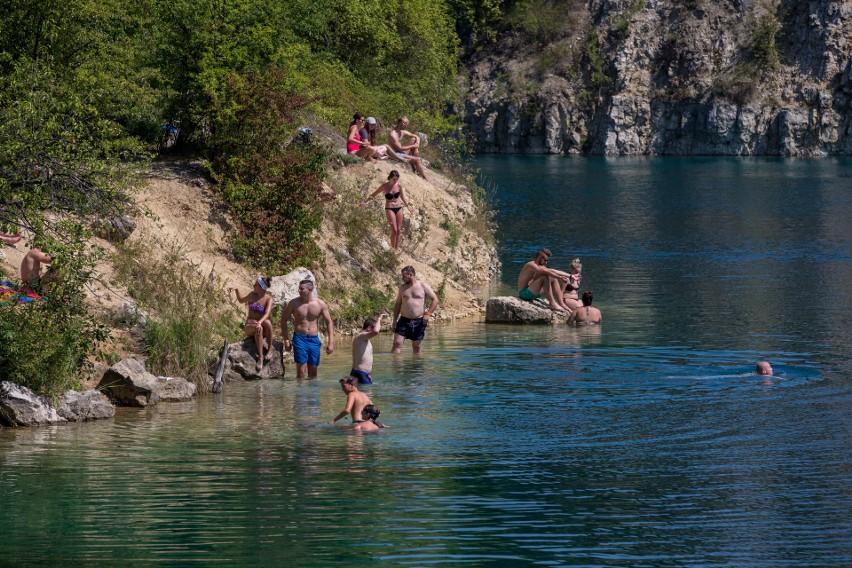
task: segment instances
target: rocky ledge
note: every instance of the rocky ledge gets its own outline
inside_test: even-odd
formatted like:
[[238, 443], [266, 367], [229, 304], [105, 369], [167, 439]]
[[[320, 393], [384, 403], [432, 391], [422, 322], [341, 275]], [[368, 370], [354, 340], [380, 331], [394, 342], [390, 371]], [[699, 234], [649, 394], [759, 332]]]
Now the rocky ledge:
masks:
[[565, 315], [550, 309], [545, 301], [539, 300], [532, 302], [525, 301], [515, 296], [500, 296], [490, 298], [486, 305], [486, 323], [539, 324], [537, 325], [561, 323], [565, 321]]

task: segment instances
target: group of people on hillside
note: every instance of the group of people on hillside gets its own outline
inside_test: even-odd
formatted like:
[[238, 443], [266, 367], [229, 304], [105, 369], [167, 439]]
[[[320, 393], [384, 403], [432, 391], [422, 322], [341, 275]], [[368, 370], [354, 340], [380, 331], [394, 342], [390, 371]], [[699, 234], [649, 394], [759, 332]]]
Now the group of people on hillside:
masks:
[[419, 176], [428, 181], [423, 160], [420, 155], [421, 136], [407, 130], [409, 119], [404, 116], [398, 118], [393, 128], [389, 131], [386, 144], [378, 144], [377, 137], [379, 126], [377, 119], [373, 117], [365, 117], [359, 113], [355, 113], [347, 131], [347, 153], [361, 157], [370, 162], [391, 159], [408, 164]]
[[[327, 327], [328, 341], [325, 350], [328, 355], [334, 351], [334, 326], [326, 303], [314, 293], [314, 282], [308, 278], [299, 283], [298, 296], [288, 301], [281, 316], [280, 325], [285, 350], [293, 353], [298, 379], [317, 377], [322, 345], [319, 335], [319, 320], [323, 319]], [[347, 406], [332, 422], [336, 422], [347, 415], [351, 415], [353, 427], [360, 430], [371, 430], [383, 427], [376, 419], [380, 412], [365, 393], [358, 390], [357, 384], [372, 384], [373, 348], [371, 339], [380, 333], [384, 315], [380, 314], [375, 318], [367, 318], [352, 343], [352, 368], [348, 377], [341, 379], [341, 387], [347, 395]], [[429, 322], [439, 304], [439, 298], [429, 284], [417, 278], [414, 266], [405, 266], [401, 271], [402, 282], [398, 288], [392, 323], [394, 334], [392, 353], [400, 353], [405, 340], [411, 340], [414, 353], [419, 353]], [[248, 293], [242, 294], [237, 288], [228, 288], [228, 293], [234, 293], [237, 301], [249, 307], [244, 329], [247, 335], [254, 339], [257, 350], [256, 370], [260, 373], [264, 364], [272, 360], [273, 352], [273, 327], [270, 319], [273, 309], [273, 301], [269, 291], [271, 279], [259, 275]], [[290, 336], [290, 323], [293, 319], [293, 332]]]
[[574, 258], [569, 267], [569, 273], [546, 267], [552, 255], [550, 249], [542, 248], [536, 254], [535, 258], [523, 266], [518, 277], [518, 295], [520, 299], [531, 302], [541, 299], [547, 299], [552, 310], [560, 312], [570, 312], [566, 324], [597, 324], [601, 322], [601, 311], [592, 306], [593, 294], [590, 290], [585, 291], [580, 299], [579, 294], [580, 283], [582, 279], [582, 265], [579, 258]]

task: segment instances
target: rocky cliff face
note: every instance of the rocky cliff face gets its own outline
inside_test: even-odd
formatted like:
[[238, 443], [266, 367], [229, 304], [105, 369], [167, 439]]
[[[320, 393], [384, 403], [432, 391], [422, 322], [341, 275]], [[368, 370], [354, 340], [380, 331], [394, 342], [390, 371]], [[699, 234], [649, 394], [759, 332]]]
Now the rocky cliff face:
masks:
[[507, 32], [494, 49], [486, 49], [470, 58], [465, 119], [477, 139], [477, 151], [488, 153], [525, 153], [623, 155], [764, 155], [811, 156], [852, 154], [852, 0], [589, 0], [573, 15], [578, 24], [566, 34], [543, 43], [531, 42], [517, 32]]

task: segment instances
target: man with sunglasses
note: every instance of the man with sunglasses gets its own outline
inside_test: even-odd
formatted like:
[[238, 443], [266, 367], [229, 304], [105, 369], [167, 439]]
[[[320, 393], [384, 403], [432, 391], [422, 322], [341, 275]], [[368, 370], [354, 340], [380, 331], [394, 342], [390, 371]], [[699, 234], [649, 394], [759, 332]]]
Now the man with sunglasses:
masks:
[[518, 295], [522, 300], [531, 301], [541, 298], [547, 298], [551, 309], [560, 312], [570, 311], [570, 308], [562, 303], [562, 298], [568, 283], [568, 277], [566, 273], [550, 269], [546, 266], [552, 254], [547, 248], [543, 248], [538, 251], [534, 260], [527, 262], [521, 270], [518, 279]]

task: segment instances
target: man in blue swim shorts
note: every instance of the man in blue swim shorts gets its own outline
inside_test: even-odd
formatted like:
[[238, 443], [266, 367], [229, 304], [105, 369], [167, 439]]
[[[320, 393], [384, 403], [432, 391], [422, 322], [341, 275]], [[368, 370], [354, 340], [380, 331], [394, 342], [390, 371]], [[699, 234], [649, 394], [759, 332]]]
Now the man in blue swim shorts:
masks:
[[[297, 378], [316, 378], [320, 359], [321, 342], [318, 332], [318, 320], [321, 315], [326, 322], [328, 333], [328, 343], [326, 349], [326, 354], [331, 354], [333, 350], [334, 334], [333, 324], [326, 303], [313, 295], [314, 283], [310, 280], [302, 280], [299, 285], [299, 296], [288, 303], [282, 315], [281, 325], [285, 348], [288, 352], [292, 349], [297, 369]], [[292, 316], [295, 321], [292, 342], [289, 338], [289, 321]]]
[[[424, 338], [426, 329], [431, 318], [439, 303], [438, 297], [427, 283], [417, 280], [415, 270], [412, 266], [407, 266], [401, 270], [403, 283], [399, 288], [393, 314], [394, 322], [394, 336], [392, 353], [399, 353], [406, 338], [411, 340], [414, 354], [420, 352], [421, 343]], [[428, 309], [424, 306], [427, 296], [431, 301]]]

